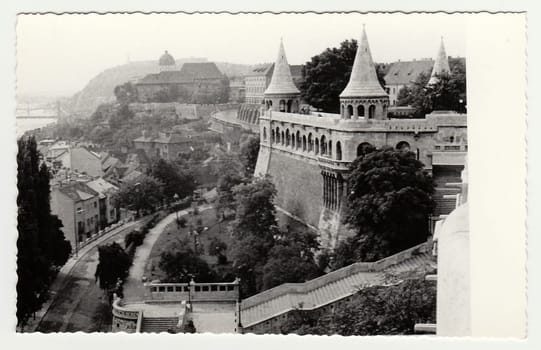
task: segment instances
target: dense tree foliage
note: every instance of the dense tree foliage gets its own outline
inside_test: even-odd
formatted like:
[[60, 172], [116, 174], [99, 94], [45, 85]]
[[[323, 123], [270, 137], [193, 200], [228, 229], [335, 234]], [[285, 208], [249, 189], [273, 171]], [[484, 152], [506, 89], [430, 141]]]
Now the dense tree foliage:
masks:
[[166, 275], [168, 282], [179, 283], [188, 283], [193, 279], [198, 282], [213, 282], [215, 278], [215, 275], [206, 262], [190, 249], [190, 248], [183, 249], [178, 251], [171, 251], [163, 252], [160, 257], [159, 267]]
[[286, 282], [302, 282], [321, 275], [322, 271], [315, 262], [314, 253], [319, 247], [315, 235], [307, 231], [280, 230], [277, 225], [274, 201], [276, 190], [269, 177], [264, 178], [256, 178], [250, 183], [238, 185], [234, 189], [236, 212], [235, 220], [231, 223], [230, 228], [234, 241], [231, 251], [234, 269], [237, 276], [241, 278], [241, 291], [244, 298], [261, 291]]
[[224, 215], [225, 212], [230, 211], [234, 211], [236, 207], [235, 199], [233, 189], [236, 186], [245, 183], [246, 179], [244, 176], [243, 166], [237, 155], [229, 153], [222, 152], [218, 154], [218, 158], [215, 164], [214, 172], [218, 177], [216, 189], [217, 189], [218, 201], [217, 199], [216, 208], [219, 215]]
[[[358, 44], [356, 40], [346, 40], [340, 44], [339, 48], [328, 48], [322, 53], [311, 58], [311, 61], [307, 62], [305, 66], [305, 79], [300, 88], [302, 98], [310, 105], [329, 113], [339, 113], [339, 95], [345, 88], [349, 80]], [[383, 78], [386, 72], [386, 66], [381, 64], [376, 64], [376, 72], [381, 85], [385, 85]]]
[[451, 73], [439, 76], [439, 81], [435, 84], [427, 85], [430, 77], [430, 73], [423, 73], [419, 75], [412, 86], [402, 88], [399, 92], [397, 102], [397, 106], [411, 106], [415, 108], [414, 117], [421, 118], [435, 110], [449, 110], [464, 113], [466, 112], [466, 73], [464, 60], [459, 58], [449, 58]]
[[162, 187], [164, 185], [153, 177], [145, 175], [141, 175], [137, 179], [124, 182], [121, 185], [118, 192], [113, 196], [113, 201], [117, 206], [140, 212], [141, 210], [152, 211], [159, 205], [162, 203], [163, 198]]
[[274, 236], [279, 233], [275, 214], [274, 199], [276, 195], [276, 190], [269, 178], [256, 178], [253, 183], [237, 185], [234, 189], [234, 193], [236, 209], [236, 216], [230, 227], [232, 234], [235, 239], [235, 244], [232, 248], [232, 255], [235, 269], [242, 282], [241, 288], [244, 295], [251, 295], [262, 289], [262, 270], [270, 250], [274, 244]]
[[99, 259], [95, 274], [96, 279], [99, 283], [100, 288], [109, 294], [115, 292], [122, 296], [121, 286], [123, 282], [128, 276], [130, 267], [132, 262], [130, 257], [118, 243], [114, 242], [107, 245], [102, 245], [98, 247]]
[[241, 143], [240, 148], [240, 158], [244, 168], [244, 172], [246, 177], [251, 177], [253, 176], [259, 152], [260, 144], [259, 137], [251, 136], [246, 139], [245, 141]]
[[111, 130], [112, 129], [118, 129], [129, 122], [129, 121], [133, 119], [134, 115], [134, 114], [129, 108], [128, 104], [123, 104], [119, 106], [118, 110], [109, 117], [109, 122]]
[[289, 314], [286, 322], [282, 325], [281, 330], [284, 334], [290, 333], [305, 334], [328, 335], [338, 334], [343, 336], [358, 335], [400, 335], [413, 334], [415, 323], [435, 323], [436, 303], [436, 287], [435, 283], [418, 279], [409, 279], [395, 285], [366, 287], [360, 290], [350, 301], [335, 308], [334, 312], [318, 315], [309, 311], [298, 310]]
[[209, 242], [208, 247], [208, 254], [212, 256], [216, 256], [218, 260], [218, 264], [222, 264], [222, 265], [227, 263], [227, 257], [225, 253], [227, 249], [227, 244], [221, 240], [216, 237]]
[[137, 91], [131, 82], [126, 82], [125, 84], [119, 85], [114, 88], [114, 94], [118, 103], [122, 104], [126, 104], [136, 102], [137, 100]]
[[347, 201], [345, 221], [356, 230], [356, 237], [347, 240], [337, 248], [335, 264], [342, 259], [344, 264], [356, 261], [372, 261], [377, 260], [422, 242], [426, 239], [428, 232], [428, 217], [435, 205], [432, 196], [434, 189], [433, 179], [424, 169], [423, 164], [417, 160], [412, 152], [400, 151], [389, 148], [384, 148], [367, 154], [356, 159], [351, 165], [348, 187], [350, 191]]
[[177, 163], [169, 162], [163, 159], [158, 159], [153, 165], [151, 171], [151, 175], [161, 182], [163, 185], [163, 189], [164, 197], [170, 202], [177, 194], [179, 198], [183, 198], [192, 195], [196, 187], [193, 175], [188, 171], [183, 168]]
[[291, 231], [282, 233], [276, 237], [274, 246], [270, 250], [268, 259], [266, 263], [263, 267], [263, 289], [268, 289], [289, 282], [293, 283], [302, 282], [315, 278], [323, 274], [323, 272], [315, 262], [314, 256], [314, 252], [319, 249], [319, 244], [315, 233], [308, 231]]
[[28, 317], [39, 309], [48, 296], [48, 288], [58, 270], [67, 260], [71, 251], [71, 245], [65, 238], [61, 229], [62, 223], [57, 216], [51, 215], [50, 200], [49, 171], [45, 164], [39, 165], [39, 155], [34, 137], [26, 139], [19, 139], [18, 143], [17, 166], [18, 164], [17, 183], [18, 192], [17, 201], [18, 210], [17, 269], [18, 278], [17, 283], [17, 318], [19, 326], [24, 327]]

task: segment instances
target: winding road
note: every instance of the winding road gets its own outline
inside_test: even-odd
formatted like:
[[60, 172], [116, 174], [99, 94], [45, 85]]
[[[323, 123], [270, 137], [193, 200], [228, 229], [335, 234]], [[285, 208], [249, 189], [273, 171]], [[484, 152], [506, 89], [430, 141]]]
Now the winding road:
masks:
[[50, 290], [51, 294], [50, 301], [46, 304], [37, 318], [36, 324], [28, 329], [46, 333], [53, 332], [92, 332], [99, 331], [103, 332], [110, 331], [110, 306], [106, 296], [95, 281], [94, 275], [98, 261], [98, 246], [110, 243], [114, 241], [122, 245], [126, 234], [143, 225], [150, 218], [146, 218], [126, 224], [108, 233], [80, 250], [78, 258], [69, 260], [60, 272]]

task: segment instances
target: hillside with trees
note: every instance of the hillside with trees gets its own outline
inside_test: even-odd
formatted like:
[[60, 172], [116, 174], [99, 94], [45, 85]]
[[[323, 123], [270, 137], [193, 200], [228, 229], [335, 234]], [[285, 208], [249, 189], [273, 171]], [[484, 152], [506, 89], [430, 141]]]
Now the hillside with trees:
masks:
[[[116, 87], [133, 80], [141, 78], [148, 74], [158, 72], [158, 66], [156, 61], [148, 60], [150, 61], [143, 61], [131, 62], [106, 69], [93, 78], [78, 92], [67, 101], [66, 106], [68, 109], [84, 116], [90, 116], [100, 104], [110, 102], [115, 100], [115, 96], [114, 91]], [[229, 77], [243, 76], [253, 69], [254, 65], [248, 65], [223, 62], [215, 62], [220, 71]], [[190, 62], [206, 62], [205, 58], [181, 58], [176, 60], [179, 69], [183, 63]]]

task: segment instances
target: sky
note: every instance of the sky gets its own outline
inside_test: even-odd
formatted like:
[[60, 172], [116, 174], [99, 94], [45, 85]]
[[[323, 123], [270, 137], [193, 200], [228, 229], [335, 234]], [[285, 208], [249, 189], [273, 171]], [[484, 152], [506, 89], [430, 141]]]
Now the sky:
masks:
[[176, 58], [204, 57], [211, 61], [250, 64], [273, 62], [276, 56], [280, 39], [283, 38], [289, 64], [302, 64], [329, 47], [335, 47], [347, 39], [359, 39], [365, 23], [374, 62], [387, 62], [435, 57], [443, 35], [448, 56], [466, 56], [466, 16], [457, 14], [346, 14], [108, 14], [69, 14], [19, 15], [17, 19], [17, 95], [58, 96], [70, 96], [83, 88], [88, 81], [105, 69], [132, 61], [157, 60], [166, 49]]

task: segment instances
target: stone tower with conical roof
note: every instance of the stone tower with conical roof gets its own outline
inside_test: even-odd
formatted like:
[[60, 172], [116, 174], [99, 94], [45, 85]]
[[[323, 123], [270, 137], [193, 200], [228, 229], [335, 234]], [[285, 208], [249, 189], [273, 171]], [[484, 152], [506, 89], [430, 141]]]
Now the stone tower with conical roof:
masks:
[[378, 80], [369, 45], [365, 29], [363, 24], [362, 37], [356, 53], [349, 82], [340, 95], [341, 115], [342, 119], [355, 119], [359, 118], [376, 119], [387, 119], [387, 108], [389, 104], [389, 96], [382, 87]]
[[436, 60], [434, 64], [430, 79], [427, 85], [431, 85], [436, 84], [439, 80], [439, 76], [446, 74], [450, 74], [450, 69], [449, 64], [444, 45], [443, 38], [442, 36], [440, 46]]
[[270, 84], [264, 92], [265, 104], [267, 108], [276, 111], [292, 113], [296, 113], [299, 111], [300, 97], [300, 92], [293, 81], [290, 69], [285, 52], [283, 42], [281, 41], [277, 58], [274, 65], [274, 69]]

